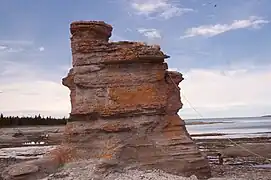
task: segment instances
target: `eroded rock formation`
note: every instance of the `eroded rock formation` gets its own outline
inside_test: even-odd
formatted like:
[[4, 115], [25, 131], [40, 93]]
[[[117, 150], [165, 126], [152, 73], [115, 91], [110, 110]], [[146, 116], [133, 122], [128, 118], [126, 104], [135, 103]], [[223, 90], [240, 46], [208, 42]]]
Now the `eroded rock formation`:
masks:
[[59, 147], [50, 152], [41, 159], [11, 166], [2, 173], [3, 179], [37, 179], [46, 175], [65, 163], [90, 159], [95, 159], [102, 163], [97, 166], [97, 174], [102, 174], [111, 170], [131, 169], [135, 168], [139, 170], [152, 169], [159, 169], [172, 174], [189, 176], [194, 174], [201, 178], [210, 177], [210, 170], [207, 159], [202, 155], [186, 130], [184, 122], [177, 113], [182, 106], [180, 98], [180, 90], [178, 86], [183, 79], [180, 73], [167, 71], [167, 65], [164, 60], [167, 56], [161, 51], [159, 46], [149, 46], [143, 43], [133, 42], [108, 42], [113, 28], [104, 22], [92, 21], [80, 21], [71, 23], [71, 42], [73, 62], [73, 67], [63, 80], [63, 84], [71, 90], [70, 96], [72, 109], [70, 114], [71, 120], [67, 124], [64, 131], [65, 140]]
[[71, 90], [70, 94], [72, 107], [71, 114], [72, 121], [66, 125], [66, 139], [70, 147], [76, 149], [76, 158], [102, 158], [114, 160], [119, 167], [153, 168], [157, 168], [173, 174], [186, 175], [210, 176], [210, 171], [208, 163], [188, 134], [183, 121], [177, 113], [182, 106], [178, 84], [183, 80], [182, 75], [177, 72], [167, 72], [167, 65], [163, 60], [169, 57], [161, 51], [159, 46], [149, 46], [143, 43], [133, 42], [108, 42], [111, 35], [112, 27], [104, 22], [80, 21], [71, 24], [71, 42], [73, 61], [73, 66], [67, 77], [63, 79], [63, 84]]

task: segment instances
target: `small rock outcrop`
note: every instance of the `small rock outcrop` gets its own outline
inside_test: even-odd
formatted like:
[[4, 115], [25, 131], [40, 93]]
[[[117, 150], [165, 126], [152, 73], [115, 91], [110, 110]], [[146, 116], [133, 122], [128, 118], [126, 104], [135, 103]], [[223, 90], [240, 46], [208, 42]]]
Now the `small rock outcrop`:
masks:
[[141, 169], [160, 169], [169, 173], [188, 176], [194, 174], [201, 177], [210, 177], [210, 170], [207, 159], [202, 155], [186, 130], [184, 122], [177, 113], [182, 106], [178, 84], [183, 80], [181, 73], [167, 71], [167, 65], [164, 60], [167, 56], [161, 51], [159, 46], [149, 46], [143, 43], [135, 42], [108, 42], [113, 28], [104, 22], [90, 21], [80, 21], [71, 23], [71, 42], [73, 62], [73, 67], [62, 83], [70, 89], [71, 109], [71, 121], [67, 123], [65, 132], [66, 142], [76, 151], [73, 157], [80, 158], [103, 158], [116, 163], [118, 167], [127, 167]]

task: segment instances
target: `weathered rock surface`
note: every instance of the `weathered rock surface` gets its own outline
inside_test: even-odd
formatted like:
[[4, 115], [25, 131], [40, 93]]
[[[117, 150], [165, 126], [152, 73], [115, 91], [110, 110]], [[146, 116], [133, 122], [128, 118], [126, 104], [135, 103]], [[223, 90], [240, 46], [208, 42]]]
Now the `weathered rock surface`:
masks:
[[183, 80], [182, 75], [177, 72], [167, 72], [167, 65], [164, 61], [168, 56], [163, 53], [159, 46], [149, 46], [143, 43], [133, 42], [108, 42], [113, 27], [102, 22], [76, 22], [71, 24], [71, 42], [73, 61], [73, 66], [67, 77], [63, 79], [63, 84], [71, 89], [71, 102], [72, 106], [71, 115], [72, 121], [67, 123], [65, 134], [67, 143], [76, 150], [76, 158], [104, 158], [115, 162], [119, 167], [127, 167], [141, 169], [160, 169], [169, 173], [188, 176], [195, 174], [200, 177], [210, 177], [210, 171], [208, 161], [202, 155], [188, 134], [183, 121], [177, 113], [182, 106], [178, 84]]

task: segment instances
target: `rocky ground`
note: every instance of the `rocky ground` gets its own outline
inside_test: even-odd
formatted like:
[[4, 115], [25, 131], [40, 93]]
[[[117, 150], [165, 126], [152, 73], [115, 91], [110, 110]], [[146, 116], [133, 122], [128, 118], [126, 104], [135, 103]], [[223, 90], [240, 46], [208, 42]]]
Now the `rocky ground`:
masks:
[[[219, 165], [211, 165], [213, 178], [209, 179], [211, 180], [270, 180], [271, 174], [271, 170], [263, 168], [256, 168], [245, 166], [220, 165]], [[176, 176], [158, 171], [150, 171], [146, 172], [131, 170], [124, 173], [116, 172], [111, 174], [107, 176], [105, 180], [113, 179], [118, 180], [130, 180], [132, 179], [151, 180], [196, 180], [198, 179], [194, 176], [187, 178]], [[71, 164], [69, 165], [59, 172], [52, 174], [42, 180], [73, 180], [71, 179], [83, 180], [93, 178], [93, 171], [89, 171], [94, 167], [91, 165], [87, 165], [83, 162], [75, 164]], [[10, 162], [5, 161], [1, 161], [1, 169], [7, 166], [2, 167], [5, 164], [12, 164], [16, 162], [11, 160]]]
[[[213, 178], [208, 180], [270, 180], [271, 174], [271, 170], [263, 168], [257, 168], [249, 166], [237, 165], [219, 165], [211, 164]], [[50, 175], [46, 178], [41, 180], [74, 180], [72, 179], [81, 180], [92, 179], [95, 171], [95, 163], [91, 162], [82, 161], [80, 162], [68, 164], [62, 168], [59, 172]], [[107, 176], [101, 179], [108, 180], [167, 180], [197, 180], [197, 177], [193, 176], [187, 178], [173, 175], [162, 172], [157, 170], [153, 171], [146, 171], [146, 172], [134, 170], [126, 170], [128, 171], [111, 173]], [[11, 164], [16, 161], [3, 162], [1, 163]]]
[[211, 165], [212, 169], [212, 176], [218, 178], [223, 178], [226, 180], [232, 179], [233, 180], [239, 179], [242, 180], [270, 180], [271, 178], [271, 171], [270, 167], [268, 168], [257, 168], [252, 166], [236, 165], [215, 165], [213, 164]]
[[[213, 178], [208, 179], [211, 180], [271, 180], [271, 170], [269, 169], [249, 167], [250, 166], [243, 166], [221, 165], [217, 165], [211, 164]], [[135, 170], [129, 170], [122, 172], [117, 172], [111, 173], [107, 176], [101, 179], [108, 180], [166, 180], [197, 180], [197, 177], [193, 176], [187, 178], [173, 175], [165, 173], [161, 171], [156, 170], [152, 171], [146, 171], [146, 172]], [[69, 180], [73, 179], [82, 180], [89, 179], [93, 178], [94, 166], [88, 162], [79, 162], [77, 163], [70, 164], [63, 168], [60, 172], [53, 174], [43, 180]]]
[[[254, 156], [239, 147], [234, 146], [227, 140], [207, 139], [196, 140], [196, 141], [202, 151], [209, 157], [212, 171], [213, 180], [239, 180], [271, 180], [271, 161]], [[45, 180], [68, 180], [75, 179], [80, 180], [91, 179], [95, 170], [95, 162], [85, 162], [83, 161], [66, 165], [58, 172], [49, 176]], [[132, 179], [153, 180], [196, 180], [196, 177], [185, 178], [172, 175], [158, 171], [153, 171], [145, 172], [134, 170], [128, 170], [124, 172], [115, 172], [102, 179], [108, 180], [111, 179], [120, 180]], [[244, 139], [237, 139], [236, 142], [256, 153], [258, 153], [267, 158], [271, 159], [271, 147], [270, 138], [246, 138]], [[0, 172], [2, 172], [5, 167], [14, 163], [24, 161], [13, 158], [0, 159]], [[224, 161], [223, 165], [219, 165], [217, 155], [218, 151], [222, 153], [224, 157]], [[262, 165], [267, 163], [267, 166], [257, 167], [257, 165]]]

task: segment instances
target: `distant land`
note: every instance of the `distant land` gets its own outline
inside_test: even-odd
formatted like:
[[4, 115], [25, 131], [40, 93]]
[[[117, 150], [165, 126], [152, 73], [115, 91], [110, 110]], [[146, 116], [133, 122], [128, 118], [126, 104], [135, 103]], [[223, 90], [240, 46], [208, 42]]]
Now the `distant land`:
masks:
[[265, 116], [260, 116], [263, 117], [271, 117], [271, 115], [263, 115]]

